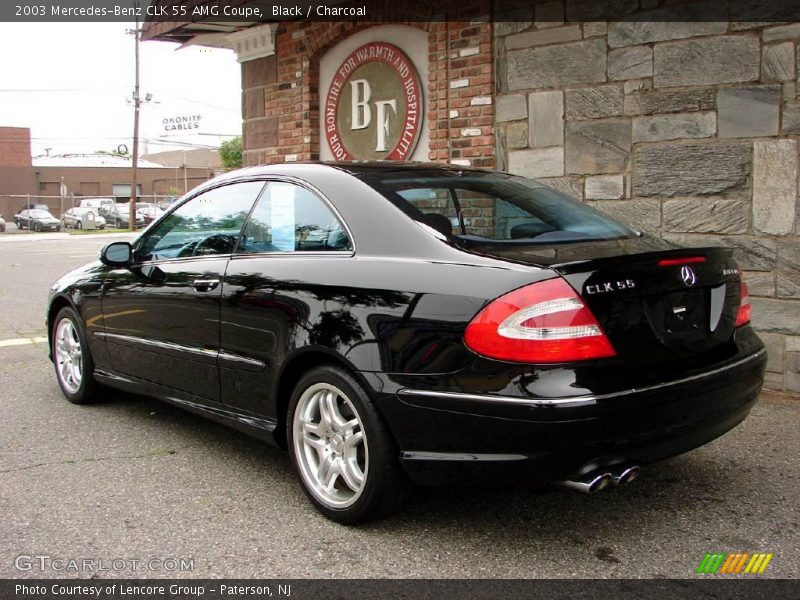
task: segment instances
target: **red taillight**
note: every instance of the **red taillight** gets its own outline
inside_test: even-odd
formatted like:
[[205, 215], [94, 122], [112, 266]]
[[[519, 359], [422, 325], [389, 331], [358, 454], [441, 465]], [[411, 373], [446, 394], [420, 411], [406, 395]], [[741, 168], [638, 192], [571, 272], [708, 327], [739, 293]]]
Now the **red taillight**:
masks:
[[478, 313], [466, 328], [465, 337], [466, 345], [475, 352], [486, 357], [517, 362], [542, 363], [556, 363], [613, 357], [616, 353], [595, 317], [568, 283], [562, 279], [558, 278], [537, 283], [515, 290], [496, 299]]
[[[735, 323], [735, 327], [739, 327], [748, 324], [751, 319], [751, 307], [748, 288], [742, 277], [740, 284], [740, 303]], [[744, 276], [743, 275], [740, 270], [740, 277]]]
[[700, 256], [693, 256], [689, 257], [685, 257], [669, 259], [665, 259], [659, 260], [658, 265], [663, 267], [664, 266], [677, 266], [691, 264], [697, 264], [706, 262], [706, 257]]

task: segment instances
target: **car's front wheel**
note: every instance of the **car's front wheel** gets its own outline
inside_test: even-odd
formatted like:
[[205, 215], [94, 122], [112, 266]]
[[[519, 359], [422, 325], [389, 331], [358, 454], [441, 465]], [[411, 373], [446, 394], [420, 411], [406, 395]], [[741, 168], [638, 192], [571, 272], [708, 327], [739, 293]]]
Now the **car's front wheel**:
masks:
[[290, 403], [287, 422], [287, 435], [292, 462], [306, 494], [319, 511], [333, 520], [347, 525], [390, 514], [399, 508], [408, 495], [410, 485], [399, 463], [399, 453], [386, 426], [362, 386], [344, 370], [331, 366], [321, 366], [307, 373], [297, 384]]
[[52, 351], [57, 380], [65, 397], [71, 402], [77, 404], [89, 404], [99, 400], [98, 387], [93, 377], [94, 365], [80, 320], [74, 310], [69, 307], [64, 307], [57, 315], [53, 325], [52, 334]]

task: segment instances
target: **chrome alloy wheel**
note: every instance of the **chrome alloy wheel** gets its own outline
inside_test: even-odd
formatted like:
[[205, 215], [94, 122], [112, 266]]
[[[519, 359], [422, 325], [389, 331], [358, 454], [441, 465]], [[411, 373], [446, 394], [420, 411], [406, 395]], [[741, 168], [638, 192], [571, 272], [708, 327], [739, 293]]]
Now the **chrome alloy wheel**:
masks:
[[83, 365], [81, 342], [73, 322], [69, 318], [64, 318], [58, 324], [55, 336], [55, 357], [58, 377], [63, 387], [71, 394], [76, 394], [81, 386]]
[[299, 398], [293, 419], [293, 444], [298, 466], [306, 486], [319, 501], [332, 508], [345, 508], [355, 503], [364, 490], [368, 465], [368, 447], [361, 420], [353, 404], [340, 389], [328, 383], [317, 383], [307, 388]]

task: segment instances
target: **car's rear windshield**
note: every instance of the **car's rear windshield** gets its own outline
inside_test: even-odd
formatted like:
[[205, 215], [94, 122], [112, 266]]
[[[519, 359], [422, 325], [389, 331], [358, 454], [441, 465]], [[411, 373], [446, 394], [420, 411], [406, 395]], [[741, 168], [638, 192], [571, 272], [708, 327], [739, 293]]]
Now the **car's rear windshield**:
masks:
[[636, 232], [593, 209], [548, 186], [520, 177], [501, 173], [472, 171], [400, 171], [364, 174], [362, 179], [394, 203], [409, 216], [447, 235], [481, 243], [506, 242], [553, 244], [589, 240], [610, 240], [635, 236]]

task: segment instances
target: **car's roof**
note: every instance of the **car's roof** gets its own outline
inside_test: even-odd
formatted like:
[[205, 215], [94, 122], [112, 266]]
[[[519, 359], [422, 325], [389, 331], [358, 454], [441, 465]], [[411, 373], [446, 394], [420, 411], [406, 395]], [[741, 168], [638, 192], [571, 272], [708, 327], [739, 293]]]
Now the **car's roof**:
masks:
[[410, 172], [437, 171], [458, 173], [466, 171], [481, 172], [487, 172], [486, 169], [439, 163], [423, 162], [374, 161], [298, 161], [248, 167], [229, 172], [212, 180], [216, 182], [232, 179], [273, 175], [310, 173], [328, 170], [335, 170], [357, 176], [369, 174], [393, 172]]
[[449, 164], [426, 162], [373, 161], [309, 161], [301, 164], [320, 165], [331, 167], [352, 173], [365, 173], [429, 171], [434, 170], [450, 172], [477, 171], [482, 170], [471, 167]]

